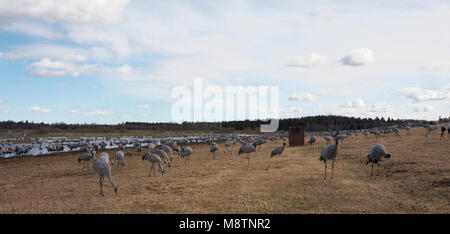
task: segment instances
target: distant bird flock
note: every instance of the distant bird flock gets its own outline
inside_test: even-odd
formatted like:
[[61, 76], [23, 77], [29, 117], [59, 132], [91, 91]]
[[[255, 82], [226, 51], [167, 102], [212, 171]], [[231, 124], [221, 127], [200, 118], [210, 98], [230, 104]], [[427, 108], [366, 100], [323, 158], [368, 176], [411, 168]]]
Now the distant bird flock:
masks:
[[[100, 193], [103, 197], [103, 181], [106, 176], [116, 194], [118, 189], [112, 178], [111, 167], [115, 166], [119, 168], [125, 167], [126, 158], [134, 154], [126, 149], [131, 147], [135, 153], [142, 155], [141, 160], [150, 162], [149, 176], [156, 176], [155, 163], [162, 176], [165, 171], [165, 167], [170, 168], [173, 160], [172, 154], [184, 160], [185, 167], [189, 165], [190, 158], [194, 153], [189, 144], [204, 143], [209, 143], [209, 152], [211, 159], [216, 159], [216, 153], [221, 151], [219, 144], [223, 143], [223, 153], [232, 155], [235, 143], [240, 143], [238, 154], [247, 159], [247, 166], [250, 166], [250, 159], [255, 152], [260, 150], [262, 145], [275, 140], [282, 141], [282, 145], [271, 150], [269, 159], [277, 156], [281, 157], [285, 152], [287, 144], [286, 134], [276, 133], [272, 134], [223, 134], [172, 136], [153, 137], [149, 136], [131, 137], [107, 137], [51, 138], [8, 139], [0, 141], [0, 157], [48, 154], [59, 152], [81, 152], [77, 160], [84, 167], [88, 167], [91, 160], [93, 169], [99, 176]], [[328, 163], [331, 163], [331, 179], [333, 179], [335, 161], [338, 157], [340, 147], [347, 138], [356, 139], [360, 136], [373, 136], [375, 145], [368, 152], [365, 164], [371, 164], [371, 175], [373, 175], [375, 163], [379, 169], [381, 161], [392, 157], [383, 144], [377, 144], [380, 138], [391, 135], [400, 136], [399, 126], [391, 126], [387, 127], [357, 130], [325, 131], [318, 131], [311, 134], [308, 142], [313, 150], [317, 139], [323, 138], [326, 144], [317, 155], [324, 166], [324, 180], [328, 179], [327, 174]], [[450, 138], [450, 125], [440, 127], [440, 140], [445, 141], [445, 137]], [[426, 130], [425, 137], [429, 137], [437, 129], [436, 125], [427, 124], [423, 126]], [[114, 154], [114, 158], [110, 161], [109, 154], [103, 151], [108, 149], [119, 149]], [[411, 134], [411, 126], [402, 126], [407, 135]], [[31, 142], [19, 144], [10, 143], [18, 141]], [[98, 158], [96, 156], [97, 151], [102, 151]]]

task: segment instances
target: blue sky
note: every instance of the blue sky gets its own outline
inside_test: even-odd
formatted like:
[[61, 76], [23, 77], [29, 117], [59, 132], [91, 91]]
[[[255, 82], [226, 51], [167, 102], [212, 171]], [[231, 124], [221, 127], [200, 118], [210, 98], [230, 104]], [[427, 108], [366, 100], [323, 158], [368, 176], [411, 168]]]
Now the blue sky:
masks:
[[0, 120], [79, 123], [118, 123], [127, 121], [172, 122], [171, 107], [178, 100], [171, 98], [172, 88], [181, 85], [191, 87], [194, 78], [202, 78], [206, 84], [224, 87], [228, 85], [240, 86], [279, 85], [281, 117], [295, 117], [323, 114], [334, 114], [362, 117], [409, 118], [433, 120], [450, 114], [450, 31], [446, 25], [450, 20], [450, 3], [446, 1], [200, 1], [142, 1], [132, 0], [96, 1], [34, 1], [30, 0], [0, 1]]

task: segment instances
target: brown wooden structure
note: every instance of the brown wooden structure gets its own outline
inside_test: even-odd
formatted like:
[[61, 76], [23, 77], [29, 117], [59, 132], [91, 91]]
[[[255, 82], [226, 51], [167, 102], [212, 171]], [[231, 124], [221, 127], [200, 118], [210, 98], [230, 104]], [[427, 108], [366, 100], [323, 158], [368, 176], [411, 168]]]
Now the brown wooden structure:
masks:
[[289, 146], [303, 146], [304, 144], [304, 125], [293, 125], [289, 127]]

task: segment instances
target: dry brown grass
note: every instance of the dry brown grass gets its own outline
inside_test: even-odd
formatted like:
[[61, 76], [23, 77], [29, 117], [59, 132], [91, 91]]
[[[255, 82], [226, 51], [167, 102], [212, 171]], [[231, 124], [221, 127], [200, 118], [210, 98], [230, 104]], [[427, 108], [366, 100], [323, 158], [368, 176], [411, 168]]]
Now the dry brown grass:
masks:
[[[323, 180], [323, 165], [318, 161], [320, 149], [325, 143], [322, 138], [318, 140], [314, 152], [309, 146], [297, 147], [287, 147], [282, 157], [270, 158], [270, 151], [282, 143], [271, 142], [262, 146], [261, 150], [251, 155], [250, 167], [247, 167], [247, 160], [237, 154], [236, 146], [233, 155], [223, 155], [223, 143], [214, 160], [208, 154], [209, 147], [204, 144], [192, 145], [194, 152], [189, 166], [185, 166], [182, 159], [175, 157], [172, 165], [163, 176], [157, 173], [156, 177], [148, 177], [150, 163], [141, 159], [141, 154], [134, 154], [124, 160], [125, 168], [112, 168], [113, 179], [120, 189], [116, 197], [108, 181], [104, 187], [105, 197], [100, 197], [99, 192], [98, 177], [93, 170], [91, 162], [88, 168], [84, 168], [76, 162], [79, 153], [66, 153], [52, 156], [22, 157], [0, 160], [0, 213], [450, 213], [450, 139], [445, 139], [447, 144], [440, 144], [438, 134], [425, 138], [425, 128], [414, 128], [411, 136], [386, 137], [379, 140], [393, 156], [390, 160], [384, 161], [375, 176], [370, 176], [370, 166], [365, 167], [363, 163], [370, 147], [375, 144], [374, 138], [346, 139], [343, 143], [335, 165], [335, 176], [333, 180]], [[113, 154], [110, 150], [110, 160]]]

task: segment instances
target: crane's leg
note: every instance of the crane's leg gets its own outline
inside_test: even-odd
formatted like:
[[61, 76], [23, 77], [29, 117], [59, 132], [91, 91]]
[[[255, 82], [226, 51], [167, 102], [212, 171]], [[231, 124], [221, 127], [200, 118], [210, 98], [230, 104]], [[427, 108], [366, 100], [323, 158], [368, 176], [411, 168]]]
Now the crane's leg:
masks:
[[154, 163], [152, 166], [153, 168], [154, 176], [156, 176], [156, 173], [154, 167]]
[[151, 174], [153, 167], [153, 163], [151, 167], [150, 168], [149, 176], [150, 178]]
[[249, 153], [247, 153], [248, 165], [249, 167]]
[[327, 165], [327, 161], [325, 161], [324, 166], [325, 170], [324, 173], [325, 171], [324, 176], [324, 180], [326, 180], [326, 173]]
[[103, 177], [101, 175], [100, 177], [100, 193], [103, 197], [104, 196], [102, 186], [102, 181]]
[[373, 176], [373, 161], [372, 163], [371, 176]]
[[334, 165], [335, 160], [333, 158], [332, 165], [332, 174], [331, 179], [333, 179]]
[[162, 175], [164, 172], [164, 170], [161, 164], [159, 164], [159, 168]]

